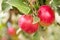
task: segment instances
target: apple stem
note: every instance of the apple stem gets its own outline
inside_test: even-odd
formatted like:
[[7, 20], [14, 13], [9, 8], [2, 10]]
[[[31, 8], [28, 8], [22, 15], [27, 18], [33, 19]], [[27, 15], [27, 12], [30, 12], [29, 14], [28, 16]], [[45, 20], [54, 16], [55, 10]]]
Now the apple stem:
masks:
[[[32, 2], [28, 1], [30, 4], [30, 6], [33, 12], [33, 15], [37, 16], [37, 11]], [[37, 2], [36, 0], [35, 2]]]

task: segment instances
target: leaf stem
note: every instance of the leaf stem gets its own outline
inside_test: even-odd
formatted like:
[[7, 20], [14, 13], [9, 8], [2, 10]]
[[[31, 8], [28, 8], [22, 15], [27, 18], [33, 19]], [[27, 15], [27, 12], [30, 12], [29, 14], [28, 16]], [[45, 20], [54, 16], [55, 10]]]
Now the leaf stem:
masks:
[[[27, 1], [30, 3], [30, 6], [33, 12], [34, 13], [32, 14], [36, 16], [37, 14], [36, 8], [35, 8], [33, 3], [31, 1]], [[36, 1], [35, 0], [35, 2], [36, 2]]]

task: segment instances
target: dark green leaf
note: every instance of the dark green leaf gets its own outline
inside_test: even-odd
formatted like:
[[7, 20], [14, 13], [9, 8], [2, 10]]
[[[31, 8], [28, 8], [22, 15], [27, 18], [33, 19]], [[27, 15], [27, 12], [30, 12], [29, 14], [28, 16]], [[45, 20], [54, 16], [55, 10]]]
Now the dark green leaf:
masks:
[[60, 16], [60, 7], [57, 7], [57, 11]]
[[39, 7], [36, 3], [34, 6], [37, 11]]
[[45, 5], [46, 3], [45, 4], [46, 0], [38, 0], [40, 6], [41, 5]]

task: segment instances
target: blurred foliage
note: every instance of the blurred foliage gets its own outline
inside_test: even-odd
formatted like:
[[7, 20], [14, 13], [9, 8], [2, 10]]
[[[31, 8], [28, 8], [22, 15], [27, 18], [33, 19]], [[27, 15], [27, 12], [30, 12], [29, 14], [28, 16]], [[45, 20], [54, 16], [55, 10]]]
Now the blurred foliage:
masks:
[[[3, 2], [2, 5], [2, 9], [3, 11], [9, 8], [11, 6], [8, 4]], [[7, 6], [8, 6], [8, 7], [7, 8]]]
[[[5, 2], [8, 0], [3, 0], [2, 3], [1, 7], [2, 5], [2, 11], [9, 10], [10, 6], [10, 5]], [[7, 8], [7, 6], [8, 6], [8, 7]]]

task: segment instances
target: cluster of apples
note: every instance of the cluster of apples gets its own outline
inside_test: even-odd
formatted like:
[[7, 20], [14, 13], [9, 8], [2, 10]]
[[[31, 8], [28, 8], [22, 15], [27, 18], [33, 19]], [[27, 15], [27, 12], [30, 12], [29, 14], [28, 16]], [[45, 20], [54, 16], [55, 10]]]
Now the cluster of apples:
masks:
[[55, 15], [54, 11], [50, 6], [46, 5], [44, 5], [40, 6], [40, 7], [37, 12], [39, 12], [37, 14], [39, 15], [37, 15], [40, 20], [40, 22], [38, 23], [33, 24], [33, 16], [29, 14], [27, 15], [23, 15], [19, 18], [18, 23], [19, 27], [25, 32], [31, 34], [37, 31], [40, 24], [42, 26], [47, 26], [51, 25], [54, 21], [55, 19]]
[[[46, 5], [44, 5], [40, 6], [40, 7], [37, 12], [38, 12], [37, 15], [40, 20], [41, 21], [33, 24], [33, 20], [34, 22], [33, 17], [33, 16], [29, 14], [27, 15], [25, 15], [25, 14], [21, 16], [18, 20], [18, 26], [25, 32], [29, 34], [30, 34], [34, 33], [38, 30], [39, 26], [40, 25], [44, 27], [46, 26], [46, 27], [52, 24], [55, 20], [55, 15], [54, 11], [50, 6]], [[15, 30], [13, 33], [14, 35]], [[10, 32], [11, 32], [11, 31], [10, 30]]]

